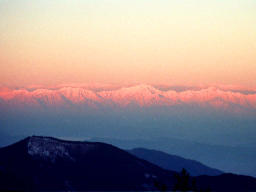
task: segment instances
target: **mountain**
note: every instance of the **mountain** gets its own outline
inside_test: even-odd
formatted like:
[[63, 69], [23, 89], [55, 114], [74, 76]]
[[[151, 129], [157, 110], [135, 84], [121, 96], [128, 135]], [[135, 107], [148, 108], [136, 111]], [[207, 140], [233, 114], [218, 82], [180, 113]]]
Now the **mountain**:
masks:
[[[159, 190], [159, 186], [166, 186], [167, 191], [173, 189], [179, 179], [178, 174], [173, 171], [168, 171], [144, 160], [138, 158], [123, 150], [108, 144], [96, 142], [82, 142], [66, 141], [49, 137], [32, 136], [12, 145], [0, 149], [0, 191], [44, 191], [48, 190], [59, 191], [75, 191], [79, 190], [88, 191], [136, 191]], [[252, 177], [229, 174], [223, 174], [218, 176], [204, 176], [194, 177], [197, 189], [206, 189], [210, 187], [213, 191], [256, 191], [256, 179]], [[191, 182], [193, 178], [189, 178], [189, 183]]]
[[15, 190], [29, 190], [33, 191], [50, 190], [98, 190], [130, 190], [154, 190], [154, 179], [166, 183], [172, 186], [173, 176], [174, 172], [170, 171], [166, 171], [144, 160], [139, 159], [127, 152], [108, 144], [93, 142], [78, 142], [66, 141], [48, 137], [39, 137], [33, 136], [7, 147], [0, 149], [0, 190], [8, 189]]
[[155, 150], [151, 150], [143, 148], [133, 148], [135, 149], [127, 150], [127, 151], [132, 154], [138, 157], [139, 158], [144, 159], [165, 169], [174, 171], [179, 172], [184, 168], [193, 176], [205, 175], [214, 176], [222, 174], [223, 172], [219, 170], [208, 167], [197, 161], [186, 159], [175, 155], [171, 155], [160, 151]]
[[189, 90], [177, 91], [173, 89], [162, 90], [147, 84], [141, 84], [139, 85], [121, 87], [114, 89], [95, 89], [88, 87], [59, 87], [55, 89], [45, 88], [39, 88], [31, 90], [23, 89], [0, 89], [0, 100], [6, 104], [25, 105], [42, 106], [55, 106], [75, 104], [86, 104], [91, 107], [96, 107], [97, 104], [104, 105], [117, 105], [123, 107], [133, 104], [141, 106], [170, 106], [184, 104], [195, 104], [204, 107], [209, 106], [215, 108], [220, 108], [231, 111], [244, 111], [244, 108], [256, 109], [256, 92], [251, 92], [247, 93], [240, 91], [225, 90], [217, 87], [208, 87], [194, 90], [194, 89]]
[[[182, 155], [183, 157], [197, 160], [208, 165], [225, 171], [229, 171], [241, 174], [252, 174], [256, 173], [256, 166], [251, 162], [255, 162], [255, 144], [251, 145], [256, 139], [256, 131], [255, 127], [256, 121], [256, 91], [246, 92], [243, 90], [226, 89], [219, 87], [202, 87], [194, 88], [189, 87], [181, 89], [176, 87], [160, 88], [155, 86], [144, 84], [139, 85], [118, 87], [100, 87], [96, 88], [87, 86], [63, 85], [59, 87], [40, 87], [12, 89], [0, 88], [0, 119], [1, 129], [7, 134], [16, 136], [23, 135], [47, 135], [59, 137], [70, 137], [83, 139], [90, 137], [113, 137], [123, 139], [172, 137], [185, 140], [213, 145], [228, 146], [245, 146], [238, 149], [236, 147], [227, 153], [225, 150], [217, 150], [213, 153], [209, 153], [198, 148], [195, 150], [183, 150]], [[229, 162], [230, 157], [235, 157], [233, 162]], [[1, 134], [0, 135], [0, 140], [5, 140]], [[241, 154], [235, 151], [246, 151]], [[225, 159], [220, 161], [224, 153]], [[171, 154], [180, 155], [170, 151]], [[247, 146], [251, 147], [248, 151]], [[152, 148], [147, 146], [144, 148]]]
[[[256, 154], [255, 143], [251, 147], [239, 146], [233, 146], [213, 145], [185, 140], [172, 137], [151, 138], [147, 139], [128, 139], [104, 138], [99, 138], [93, 137], [92, 139], [93, 141], [104, 142], [117, 146], [123, 149], [127, 149], [140, 148], [152, 149], [181, 157], [187, 159], [192, 159], [200, 162], [207, 166], [216, 168], [225, 172], [228, 172], [256, 177], [256, 164], [254, 163], [256, 158]], [[232, 161], [229, 160], [232, 159]]]

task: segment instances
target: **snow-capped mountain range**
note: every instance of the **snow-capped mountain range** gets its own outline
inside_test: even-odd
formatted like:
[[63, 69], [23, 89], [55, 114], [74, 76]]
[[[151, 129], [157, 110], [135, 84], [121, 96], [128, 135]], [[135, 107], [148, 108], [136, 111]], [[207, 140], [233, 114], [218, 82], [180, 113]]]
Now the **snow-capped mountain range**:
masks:
[[178, 91], [170, 89], [165, 91], [158, 89], [150, 85], [143, 84], [139, 85], [124, 87], [112, 90], [95, 90], [82, 87], [61, 87], [57, 89], [51, 89], [43, 88], [35, 89], [31, 91], [26, 89], [0, 89], [0, 102], [7, 104], [28, 105], [39, 106], [43, 105], [50, 106], [60, 106], [66, 104], [86, 104], [92, 107], [97, 107], [97, 105], [117, 105], [121, 107], [125, 107], [130, 104], [135, 104], [142, 107], [151, 106], [170, 106], [182, 104], [197, 104], [202, 107], [205, 106], [210, 106], [216, 108], [222, 108], [227, 109], [231, 106], [235, 105], [239, 107], [256, 109], [256, 93], [252, 93], [246, 94], [242, 92], [226, 90], [220, 89], [216, 87], [211, 87], [194, 90], [190, 90]]
[[0, 97], [4, 103], [11, 103], [41, 106], [39, 105], [56, 106], [66, 104], [87, 104], [91, 106], [95, 106], [95, 104], [116, 104], [122, 107], [124, 107], [132, 103], [141, 106], [153, 106], [151, 105], [170, 106], [180, 104], [190, 104], [194, 103], [201, 106], [208, 105], [215, 107], [227, 108], [233, 104], [244, 107], [256, 108], [256, 93], [252, 94], [246, 94], [238, 92], [222, 90], [215, 87], [210, 87], [198, 90], [188, 90], [177, 92], [179, 91], [172, 90], [162, 91], [152, 86], [143, 84], [129, 87], [124, 87], [114, 90], [109, 90], [97, 91], [79, 87], [64, 87], [57, 89], [36, 89], [32, 91], [24, 89], [17, 89], [13, 90], [7, 89], [3, 89], [0, 93]]

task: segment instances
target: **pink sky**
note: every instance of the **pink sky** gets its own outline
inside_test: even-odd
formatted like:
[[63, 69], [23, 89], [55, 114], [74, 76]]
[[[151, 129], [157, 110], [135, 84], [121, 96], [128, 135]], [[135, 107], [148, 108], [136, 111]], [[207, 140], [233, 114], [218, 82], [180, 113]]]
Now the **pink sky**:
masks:
[[70, 1], [53, 1], [48, 0], [28, 2], [24, 0], [0, 1], [0, 64], [1, 68], [0, 75], [0, 85], [9, 86], [19, 86], [38, 85], [50, 86], [67, 83], [134, 84], [138, 83], [182, 85], [232, 85], [250, 88], [256, 88], [256, 35], [255, 14], [256, 2], [251, 0], [239, 1], [188, 1], [184, 0], [164, 1], [119, 1], [115, 0], [105, 1], [84, 1], [80, 0]]

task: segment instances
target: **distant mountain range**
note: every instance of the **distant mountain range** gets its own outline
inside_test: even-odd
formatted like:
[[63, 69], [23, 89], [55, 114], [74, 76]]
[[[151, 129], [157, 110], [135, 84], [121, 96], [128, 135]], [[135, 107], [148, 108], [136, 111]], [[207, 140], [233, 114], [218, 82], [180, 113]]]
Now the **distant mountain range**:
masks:
[[249, 108], [256, 109], [256, 93], [254, 92], [247, 93], [240, 91], [223, 90], [216, 87], [212, 87], [179, 91], [172, 89], [165, 90], [146, 84], [142, 84], [133, 86], [117, 88], [108, 90], [100, 89], [93, 89], [89, 87], [59, 87], [55, 89], [38, 88], [33, 90], [21, 89], [14, 89], [0, 88], [0, 98], [3, 103], [21, 106], [23, 105], [42, 106], [57, 106], [75, 104], [85, 104], [91, 107], [96, 107], [99, 105], [117, 105], [123, 107], [135, 104], [141, 106], [170, 106], [184, 104], [196, 104], [202, 107], [209, 106], [215, 108], [222, 108], [226, 110], [236, 111], [240, 111], [244, 108]]
[[[123, 191], [159, 190], [159, 186], [164, 185], [167, 190], [171, 190], [182, 175], [178, 176], [177, 172], [165, 170], [149, 162], [136, 157], [125, 151], [108, 144], [95, 142], [82, 142], [66, 141], [49, 137], [44, 137], [32, 136], [14, 144], [0, 149], [0, 191], [7, 190], [15, 191], [19, 190], [26, 191], [63, 190], [74, 191], [80, 190], [101, 191], [114, 191], [118, 190]], [[204, 176], [194, 177], [197, 189], [204, 189], [209, 188], [214, 191], [256, 191], [256, 179], [252, 177], [229, 174], [222, 174], [218, 176]]]
[[169, 156], [165, 154], [158, 153], [155, 151], [163, 151], [163, 152], [181, 157], [198, 161], [210, 167], [213, 167], [225, 172], [229, 172], [246, 175], [250, 175], [256, 177], [256, 164], [254, 163], [256, 158], [256, 151], [255, 147], [235, 146], [210, 145], [208, 144], [190, 141], [174, 138], [173, 137], [145, 139], [127, 139], [105, 138], [98, 138], [94, 137], [90, 140], [94, 141], [110, 143], [111, 144], [130, 151], [134, 148], [138, 148], [153, 149], [152, 154], [136, 154], [140, 157], [144, 156], [145, 159], [158, 165], [164, 168], [168, 169], [170, 165], [166, 165], [166, 161], [162, 162], [158, 159], [155, 159], [155, 154], [156, 156], [160, 155], [162, 159], [168, 160]]
[[160, 151], [155, 150], [151, 150], [143, 148], [134, 148], [136, 149], [126, 150], [130, 153], [138, 157], [139, 158], [146, 160], [161, 167], [165, 169], [174, 171], [179, 172], [184, 168], [193, 176], [205, 175], [214, 176], [222, 174], [223, 172], [219, 170], [208, 167], [197, 161], [186, 159], [183, 158], [175, 155], [171, 155]]
[[[144, 147], [159, 150], [191, 159], [197, 160], [205, 164], [225, 171], [251, 175], [256, 173], [255, 159], [256, 123], [256, 90], [239, 90], [217, 87], [160, 87], [144, 84], [120, 87], [102, 86], [93, 87], [87, 86], [63, 85], [59, 87], [46, 88], [40, 87], [11, 89], [5, 88], [0, 88], [0, 140], [6, 140], [5, 135], [51, 135], [59, 137], [85, 138], [92, 137], [112, 137], [122, 139], [136, 139], [171, 137], [199, 143], [182, 147], [176, 145], [171, 148], [163, 142], [156, 147], [138, 145], [132, 147]], [[228, 159], [233, 159], [232, 163]], [[175, 151], [167, 151], [171, 149]]]

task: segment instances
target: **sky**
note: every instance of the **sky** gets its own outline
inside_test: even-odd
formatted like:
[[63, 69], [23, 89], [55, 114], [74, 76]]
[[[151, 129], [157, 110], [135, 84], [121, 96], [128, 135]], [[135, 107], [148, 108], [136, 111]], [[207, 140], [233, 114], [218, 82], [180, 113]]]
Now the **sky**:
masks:
[[[236, 165], [233, 169], [226, 170], [241, 174], [255, 175], [256, 171], [254, 150], [256, 138], [256, 18], [256, 0], [29, 0], [0, 0], [0, 145], [15, 138], [31, 135], [44, 135], [62, 137], [82, 138], [95, 137], [127, 139], [173, 138], [210, 145], [220, 145], [225, 152], [225, 146], [238, 147], [224, 153], [231, 155], [224, 163], [214, 158], [208, 158], [204, 163], [214, 162], [213, 167], [219, 168], [231, 166], [229, 159]], [[223, 153], [217, 149], [213, 156], [223, 159]], [[185, 155], [192, 152], [184, 147]], [[205, 157], [205, 155], [196, 155], [195, 160], [200, 157]], [[158, 141], [158, 146], [165, 145]]]
[[256, 1], [252, 0], [171, 0], [131, 0], [127, 1], [113, 0], [35, 0], [31, 1], [23, 0], [0, 0], [0, 86], [15, 86], [42, 85], [49, 86], [66, 83], [109, 83], [120, 84], [139, 83], [185, 85], [215, 84], [220, 85], [235, 85], [247, 87], [256, 87], [256, 81]]

